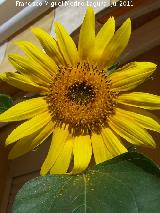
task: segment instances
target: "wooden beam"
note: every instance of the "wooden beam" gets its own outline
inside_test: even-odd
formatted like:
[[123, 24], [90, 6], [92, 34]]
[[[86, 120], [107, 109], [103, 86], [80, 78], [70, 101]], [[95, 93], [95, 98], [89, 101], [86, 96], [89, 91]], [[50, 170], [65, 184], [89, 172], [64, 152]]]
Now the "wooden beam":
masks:
[[160, 44], [160, 16], [158, 16], [158, 17], [138, 28], [132, 33], [131, 38], [131, 39], [128, 46], [120, 59], [120, 63], [123, 64], [131, 60], [139, 55]]
[[151, 12], [159, 9], [160, 7], [159, 0], [136, 0], [138, 1], [133, 1], [133, 7], [113, 7], [108, 8], [104, 11], [103, 16], [100, 17], [97, 21], [98, 21], [102, 24], [104, 24], [110, 16], [114, 16], [116, 19], [116, 23], [117, 21], [119, 26], [126, 18], [130, 17], [132, 20], [147, 14]]

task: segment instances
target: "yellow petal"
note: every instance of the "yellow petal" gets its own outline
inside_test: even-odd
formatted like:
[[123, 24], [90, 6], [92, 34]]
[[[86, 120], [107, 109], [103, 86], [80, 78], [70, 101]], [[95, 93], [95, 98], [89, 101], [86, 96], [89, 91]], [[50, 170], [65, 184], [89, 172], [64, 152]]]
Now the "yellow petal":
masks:
[[15, 87], [16, 87], [21, 90], [31, 92], [37, 92], [39, 93], [47, 91], [48, 89], [44, 87], [40, 86], [31, 80], [31, 79], [24, 75], [16, 73], [15, 73], [8, 72], [4, 73], [0, 75], [0, 79]]
[[10, 54], [8, 58], [9, 58], [9, 60], [16, 69], [18, 71], [21, 73], [26, 75], [36, 80], [36, 82], [41, 82], [45, 85], [50, 82], [51, 76], [46, 69], [45, 69], [36, 62], [31, 60], [29, 59], [31, 58], [26, 58], [17, 54]]
[[40, 97], [38, 98], [33, 98], [29, 100], [27, 100], [17, 104], [14, 106], [10, 108], [6, 111], [4, 113], [0, 114], [0, 122], [4, 122], [19, 121], [27, 119], [29, 119], [48, 110], [48, 106], [44, 98]]
[[73, 147], [74, 163], [74, 167], [71, 173], [71, 174], [75, 174], [80, 173], [87, 168], [90, 162], [92, 154], [91, 140], [89, 135], [85, 136], [83, 136], [75, 137], [75, 139]]
[[72, 155], [73, 145], [73, 139], [68, 139], [70, 140], [67, 140], [61, 152], [52, 168], [51, 167], [50, 174], [65, 174], [67, 171], [69, 167]]
[[110, 17], [108, 20], [103, 26], [98, 33], [95, 39], [95, 43], [94, 50], [91, 55], [91, 57], [94, 61], [98, 62], [98, 61], [102, 54], [105, 48], [110, 41], [114, 34], [115, 30], [115, 22], [114, 17]]
[[111, 153], [112, 157], [114, 157], [123, 153], [127, 152], [127, 149], [125, 148], [120, 140], [110, 128], [104, 128], [106, 129], [102, 129], [102, 134], [104, 142], [109, 152]]
[[112, 117], [110, 118], [109, 125], [115, 132], [129, 142], [133, 144], [140, 145], [144, 145], [148, 146], [155, 147], [155, 143], [153, 139], [149, 133], [144, 129], [133, 119], [129, 118], [123, 114], [118, 112], [116, 112], [116, 114]]
[[19, 140], [13, 147], [9, 153], [8, 159], [13, 159], [21, 156], [34, 149], [46, 140], [49, 136], [53, 132], [54, 126], [52, 121], [50, 121], [47, 125], [40, 130], [34, 133]]
[[108, 77], [108, 80], [111, 80], [112, 84], [112, 88], [116, 91], [126, 91], [130, 90], [134, 88], [140, 84], [145, 81], [145, 79], [149, 77], [154, 71], [156, 68], [156, 64], [149, 62], [132, 62], [128, 64], [119, 69], [115, 70], [117, 71], [115, 72]]
[[23, 138], [16, 142], [12, 148], [11, 149], [8, 156], [8, 159], [14, 159], [19, 157], [23, 155], [32, 150], [31, 148], [30, 150], [30, 145], [36, 136], [39, 132], [40, 131], [38, 131], [34, 132], [34, 133]]
[[146, 110], [140, 109], [138, 109], [138, 108], [134, 110], [133, 111], [131, 107], [129, 108], [131, 109], [126, 110], [118, 108], [117, 107], [116, 111], [120, 112], [120, 113], [125, 115], [132, 119], [133, 119], [139, 123], [143, 128], [149, 129], [155, 131], [160, 132], [160, 123], [156, 121], [158, 120], [156, 118], [156, 120], [152, 117], [154, 117], [150, 112], [149, 114]]
[[50, 136], [53, 132], [55, 128], [54, 126], [55, 124], [51, 121], [49, 121], [49, 122], [46, 126], [42, 128], [38, 135], [35, 137], [30, 146], [31, 148], [32, 149], [33, 149], [39, 145]]
[[114, 64], [122, 53], [126, 47], [128, 43], [130, 37], [131, 31], [131, 20], [128, 18], [116, 32], [115, 34], [109, 43], [106, 47], [103, 53], [99, 62], [100, 66], [103, 67], [108, 67]]
[[76, 65], [79, 60], [78, 53], [76, 46], [73, 40], [65, 29], [61, 24], [56, 22], [55, 25], [55, 29], [57, 42], [61, 52], [62, 52], [64, 58], [67, 64]]
[[9, 159], [14, 159], [19, 157], [23, 155], [32, 150], [31, 148], [30, 150], [30, 144], [38, 132], [35, 133], [34, 131], [34, 134], [32, 134], [23, 138], [18, 141], [17, 142], [12, 148], [9, 153], [8, 158]]
[[36, 116], [20, 125], [15, 129], [13, 130], [6, 140], [6, 145], [13, 143], [22, 138], [32, 134], [33, 133], [39, 130], [47, 124], [51, 119], [50, 114], [47, 112], [45, 112], [41, 114]]
[[44, 52], [38, 48], [38, 47], [31, 43], [27, 41], [19, 41], [21, 42], [17, 42], [17, 45], [30, 57], [32, 57], [30, 58], [38, 63], [52, 75], [53, 75], [57, 72], [58, 68], [55, 62]]
[[138, 107], [150, 110], [153, 110], [160, 109], [160, 96], [155, 95], [148, 93], [137, 92], [133, 92], [128, 94], [123, 94], [119, 96], [117, 100], [118, 102], [119, 103], [130, 106]]
[[41, 168], [40, 174], [42, 175], [42, 176], [47, 174], [50, 169], [52, 168], [56, 161], [58, 157], [61, 153], [63, 149], [66, 142], [67, 138], [69, 134], [68, 130], [66, 127], [65, 129], [61, 128], [58, 128], [54, 130], [54, 135], [53, 133], [52, 141], [50, 146], [49, 151], [45, 160]]
[[91, 139], [92, 145], [94, 156], [94, 157], [96, 164], [100, 163], [112, 158], [112, 155], [108, 152], [107, 148], [104, 143], [104, 141], [101, 135], [93, 134], [92, 133]]
[[88, 8], [85, 15], [84, 20], [81, 27], [79, 37], [78, 49], [79, 55], [81, 59], [88, 59], [92, 52], [94, 47], [95, 37], [95, 17], [93, 9], [90, 7], [88, 7]]
[[45, 31], [40, 28], [36, 27], [37, 28], [32, 28], [32, 31], [39, 40], [46, 53], [52, 58], [53, 58], [57, 65], [65, 65], [65, 61], [64, 61], [63, 57], [60, 52], [57, 44], [54, 38]]

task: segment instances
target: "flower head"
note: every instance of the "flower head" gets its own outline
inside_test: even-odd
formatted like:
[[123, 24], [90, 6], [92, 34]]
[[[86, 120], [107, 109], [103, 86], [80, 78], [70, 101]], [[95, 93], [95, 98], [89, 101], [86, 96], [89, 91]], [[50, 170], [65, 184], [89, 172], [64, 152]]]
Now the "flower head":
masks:
[[[86, 13], [80, 32], [78, 49], [70, 36], [61, 24], [55, 23], [56, 40], [40, 28], [34, 28], [33, 32], [39, 40], [44, 50], [40, 49], [31, 43], [26, 41], [21, 41], [16, 44], [27, 54], [27, 58], [16, 54], [9, 55], [9, 59], [18, 72], [14, 73], [5, 73], [1, 75], [1, 79], [16, 87], [25, 91], [32, 91], [40, 94], [40, 97], [27, 100], [17, 104], [2, 114], [0, 116], [0, 121], [6, 122], [26, 120], [19, 126], [7, 137], [6, 145], [15, 143], [9, 154], [10, 159], [21, 156], [23, 154], [32, 150], [43, 142], [52, 134], [52, 139], [49, 151], [41, 169], [41, 174], [44, 175], [50, 171], [51, 174], [59, 173], [65, 173], [69, 171], [73, 174], [81, 172], [87, 168], [93, 155], [96, 164], [112, 158], [127, 151], [121, 140], [121, 137], [132, 144], [141, 145], [155, 146], [155, 142], [146, 129], [160, 132], [160, 125], [146, 109], [151, 110], [160, 109], [160, 97], [152, 94], [139, 92], [129, 92], [140, 84], [153, 73], [156, 68], [155, 64], [148, 62], [132, 62], [118, 69], [113, 73], [109, 74], [108, 68], [112, 66], [117, 60], [127, 45], [131, 31], [131, 23], [130, 18], [126, 20], [119, 29], [115, 32], [115, 22], [113, 17], [109, 18], [96, 36], [95, 33], [95, 18], [93, 10], [90, 6]], [[70, 165], [73, 160], [73, 166]]]

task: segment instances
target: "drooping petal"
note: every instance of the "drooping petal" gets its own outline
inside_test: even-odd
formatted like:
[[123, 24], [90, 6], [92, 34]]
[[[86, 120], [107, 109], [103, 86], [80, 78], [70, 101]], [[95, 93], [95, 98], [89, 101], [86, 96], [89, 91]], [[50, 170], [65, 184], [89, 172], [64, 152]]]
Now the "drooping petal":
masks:
[[131, 106], [130, 108], [127, 109], [129, 110], [117, 108], [116, 111], [127, 116], [132, 119], [133, 119], [139, 123], [143, 128], [149, 129], [155, 131], [160, 132], [160, 122], [157, 121], [157, 119], [155, 120], [153, 115], [145, 110], [141, 109], [138, 109], [138, 108], [134, 110], [133, 111]]
[[102, 134], [104, 142], [106, 146], [112, 157], [114, 157], [123, 153], [127, 152], [127, 150], [124, 146], [120, 140], [110, 128], [105, 128], [103, 129], [102, 130]]
[[16, 69], [18, 71], [21, 73], [26, 75], [32, 78], [32, 80], [41, 84], [46, 85], [51, 81], [51, 76], [48, 71], [38, 64], [36, 61], [30, 60], [30, 58], [28, 58], [21, 56], [17, 54], [10, 54], [8, 58], [9, 58], [9, 60]]
[[128, 43], [130, 37], [131, 31], [131, 20], [128, 18], [116, 32], [115, 34], [109, 43], [104, 50], [100, 60], [99, 61], [99, 65], [104, 68], [104, 67], [108, 67], [114, 64], [122, 53], [126, 47]]
[[44, 87], [40, 86], [31, 80], [31, 79], [24, 75], [16, 73], [9, 72], [5, 72], [7, 73], [4, 73], [0, 75], [0, 79], [15, 87], [16, 87], [21, 90], [31, 92], [42, 93], [47, 91], [48, 89]]
[[55, 128], [54, 125], [53, 121], [52, 120], [48, 122], [46, 126], [42, 128], [38, 135], [35, 137], [30, 146], [31, 149], [33, 149], [39, 145], [50, 136], [53, 132]]
[[51, 118], [49, 113], [47, 112], [45, 112], [41, 114], [36, 116], [20, 125], [15, 129], [11, 132], [11, 134], [7, 137], [6, 141], [6, 145], [8, 145], [15, 142], [20, 139], [29, 135], [30, 135], [35, 132], [39, 130], [46, 125], [47, 125], [48, 122], [51, 121]]
[[129, 142], [136, 145], [144, 145], [152, 147], [155, 147], [155, 143], [153, 139], [149, 133], [144, 129], [133, 119], [129, 118], [123, 114], [118, 112], [116, 112], [116, 114], [112, 117], [110, 119], [109, 124], [110, 128], [114, 130], [116, 133]]
[[74, 167], [71, 173], [71, 174], [75, 174], [80, 173], [87, 168], [90, 162], [92, 154], [91, 140], [89, 135], [85, 136], [81, 136], [75, 137], [73, 148], [74, 162]]
[[0, 114], [0, 122], [4, 122], [19, 121], [27, 119], [29, 119], [48, 110], [48, 107], [46, 102], [44, 98], [42, 97], [38, 97], [40, 98], [32, 98], [32, 99], [21, 102], [10, 108], [6, 111], [4, 113]]
[[50, 121], [47, 125], [40, 130], [34, 133], [19, 140], [13, 147], [9, 153], [8, 159], [13, 159], [21, 156], [34, 149], [46, 140], [49, 136], [53, 132], [54, 126], [52, 121]]
[[42, 176], [47, 174], [49, 170], [53, 167], [56, 161], [64, 148], [66, 142], [68, 137], [69, 133], [67, 128], [63, 129], [64, 128], [58, 128], [54, 130], [54, 135], [53, 133], [52, 141], [50, 146], [49, 151], [45, 160], [41, 168], [40, 174], [42, 175]]
[[112, 84], [112, 88], [116, 91], [126, 91], [130, 90], [134, 88], [145, 81], [145, 79], [149, 77], [154, 71], [156, 68], [156, 64], [149, 62], [132, 62], [128, 64], [119, 69], [115, 70], [117, 71], [115, 72], [108, 77], [108, 80], [111, 80]]
[[59, 50], [57, 43], [54, 38], [45, 31], [40, 28], [36, 27], [37, 28], [32, 28], [32, 32], [33, 32], [40, 42], [46, 53], [52, 58], [53, 58], [57, 65], [65, 65], [65, 61]]
[[12, 148], [11, 149], [8, 156], [8, 159], [14, 159], [23, 155], [32, 150], [31, 148], [30, 150], [30, 145], [31, 143], [39, 132], [39, 131], [35, 132], [34, 133], [23, 138], [16, 142]]
[[106, 23], [105, 23], [97, 34], [95, 39], [95, 43], [94, 50], [91, 55], [90, 58], [98, 63], [98, 61], [102, 54], [105, 48], [108, 44], [113, 36], [115, 31], [115, 22], [114, 17], [110, 17]]
[[67, 64], [76, 65], [79, 60], [78, 52], [75, 44], [73, 40], [65, 29], [61, 24], [56, 22], [55, 25], [55, 29], [57, 42], [61, 52], [62, 52], [64, 58]]
[[113, 157], [106, 147], [103, 139], [101, 135], [99, 134], [100, 135], [94, 134], [92, 134], [91, 139], [93, 151], [94, 157], [96, 164], [100, 163], [112, 158]]
[[52, 75], [53, 75], [57, 72], [58, 68], [56, 64], [53, 59], [50, 58], [46, 53], [41, 50], [35, 45], [27, 41], [21, 41], [17, 42], [17, 44], [30, 58], [38, 63]]
[[67, 140], [61, 152], [52, 168], [51, 167], [50, 174], [65, 174], [67, 171], [69, 167], [72, 155], [73, 147], [73, 142], [74, 142], [73, 138], [68, 140]]
[[150, 110], [155, 110], [160, 109], [160, 96], [154, 95], [149, 93], [137, 92], [133, 92], [128, 94], [123, 94], [118, 97], [118, 100], [117, 98], [118, 103], [130, 106], [138, 107]]
[[78, 50], [80, 58], [86, 60], [84, 59], [88, 59], [92, 52], [94, 48], [95, 36], [95, 17], [93, 9], [90, 7], [88, 7], [88, 8], [85, 15], [84, 20], [81, 27], [79, 37]]

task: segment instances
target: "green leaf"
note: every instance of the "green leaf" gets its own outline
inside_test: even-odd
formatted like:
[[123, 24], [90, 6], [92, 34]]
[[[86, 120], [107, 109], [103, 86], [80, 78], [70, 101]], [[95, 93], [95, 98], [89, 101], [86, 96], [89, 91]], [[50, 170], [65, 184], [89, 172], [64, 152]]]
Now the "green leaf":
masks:
[[63, 175], [59, 175], [40, 177], [35, 178], [24, 185], [17, 195], [16, 198], [13, 209], [13, 213], [88, 213], [160, 213], [160, 171], [154, 163], [139, 153], [132, 152], [130, 153], [126, 153], [111, 160], [93, 167], [84, 174], [75, 176]]
[[5, 111], [13, 105], [13, 102], [10, 96], [4, 94], [0, 94], [0, 113], [4, 112]]

